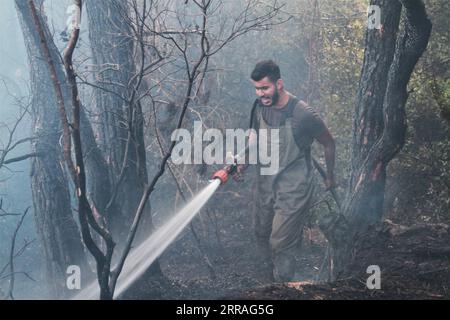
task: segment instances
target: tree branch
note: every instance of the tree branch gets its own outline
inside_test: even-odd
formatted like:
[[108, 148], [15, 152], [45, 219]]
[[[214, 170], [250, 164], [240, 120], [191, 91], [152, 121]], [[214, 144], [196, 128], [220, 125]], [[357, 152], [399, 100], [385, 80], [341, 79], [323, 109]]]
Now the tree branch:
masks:
[[59, 107], [59, 113], [60, 117], [63, 127], [63, 147], [65, 159], [67, 165], [72, 176], [75, 181], [76, 177], [76, 170], [71, 157], [71, 149], [70, 126], [67, 115], [64, 103], [64, 100], [60, 84], [55, 67], [47, 42], [46, 36], [43, 29], [41, 21], [33, 0], [28, 0], [28, 5], [30, 9], [32, 15], [33, 21], [38, 32], [41, 42], [42, 49], [44, 57], [48, 65], [50, 74], [57, 99], [57, 103]]
[[11, 243], [9, 262], [10, 270], [10, 282], [8, 291], [8, 295], [11, 300], [14, 300], [14, 296], [13, 294], [15, 279], [14, 274], [15, 276], [14, 265], [14, 258], [15, 244], [18, 232], [21, 227], [25, 217], [27, 214], [30, 208], [27, 208], [21, 217], [19, 221], [13, 234], [13, 237]]
[[4, 160], [3, 164], [6, 165], [13, 163], [19, 162], [27, 159], [41, 156], [41, 154], [39, 153], [32, 153], [28, 154], [21, 156]]

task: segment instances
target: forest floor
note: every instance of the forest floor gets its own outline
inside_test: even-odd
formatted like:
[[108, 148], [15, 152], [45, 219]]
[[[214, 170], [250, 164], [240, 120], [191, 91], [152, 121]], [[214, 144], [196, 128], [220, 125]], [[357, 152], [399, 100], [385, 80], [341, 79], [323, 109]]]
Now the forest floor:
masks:
[[[170, 246], [159, 260], [163, 276], [144, 276], [133, 285], [121, 298], [126, 299], [271, 299], [275, 300], [300, 299], [450, 299], [450, 230], [447, 224], [420, 224], [408, 227], [395, 224], [387, 220], [379, 227], [368, 232], [358, 243], [353, 254], [355, 258], [346, 275], [337, 281], [326, 283], [316, 282], [323, 261], [327, 243], [318, 229], [314, 228], [305, 230], [302, 247], [297, 258], [297, 270], [295, 282], [281, 284], [268, 282], [262, 268], [263, 262], [257, 254], [251, 226], [250, 216], [247, 210], [235, 211], [229, 210], [211, 210], [194, 221], [194, 228], [200, 230], [209, 230], [209, 232], [197, 232], [200, 244], [196, 240], [189, 228]], [[370, 274], [366, 272], [369, 265], [379, 265], [381, 272], [381, 289], [368, 290], [366, 283]], [[204, 252], [212, 268], [207, 266]]]

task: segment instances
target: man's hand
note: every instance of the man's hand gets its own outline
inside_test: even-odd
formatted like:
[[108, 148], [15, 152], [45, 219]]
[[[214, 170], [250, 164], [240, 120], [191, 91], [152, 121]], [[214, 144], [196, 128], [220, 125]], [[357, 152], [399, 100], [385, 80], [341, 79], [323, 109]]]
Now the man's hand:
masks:
[[243, 174], [245, 167], [244, 165], [237, 165], [236, 170], [236, 171], [232, 176], [233, 178], [236, 182], [240, 182], [244, 181], [244, 177]]

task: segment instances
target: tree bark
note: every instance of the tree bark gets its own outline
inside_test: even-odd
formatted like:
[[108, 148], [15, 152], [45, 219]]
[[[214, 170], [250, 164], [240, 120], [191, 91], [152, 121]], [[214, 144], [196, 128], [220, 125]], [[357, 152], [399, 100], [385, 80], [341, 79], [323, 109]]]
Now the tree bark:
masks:
[[[402, 6], [398, 1], [374, 0], [370, 4], [380, 6], [382, 17], [382, 29], [367, 30], [366, 34], [364, 59], [358, 91], [355, 112], [353, 131], [352, 162], [352, 170], [350, 182], [350, 189], [347, 195], [344, 211], [350, 211], [349, 219], [356, 224], [359, 220], [365, 225], [377, 222], [381, 219], [385, 177], [385, 166], [378, 167], [377, 177], [370, 178], [370, 174], [375, 168], [366, 166], [368, 155], [384, 131], [383, 106], [387, 88], [388, 75], [394, 56], [397, 36]], [[351, 199], [360, 194], [362, 200], [355, 201]], [[364, 186], [366, 191], [361, 190]]]
[[[379, 6], [381, 10], [382, 29], [366, 30], [365, 55], [357, 98], [353, 131], [352, 168], [350, 184], [344, 204], [343, 212], [349, 224], [350, 232], [341, 233], [339, 242], [334, 244], [335, 275], [338, 275], [349, 261], [352, 241], [356, 235], [365, 233], [368, 227], [381, 221], [386, 180], [386, 169], [389, 163], [401, 149], [404, 144], [406, 128], [405, 106], [407, 98], [407, 85], [416, 64], [426, 48], [431, 30], [431, 25], [421, 0], [372, 0], [370, 4]], [[400, 19], [402, 22], [399, 32]]]
[[[85, 4], [89, 23], [89, 35], [92, 51], [93, 61], [96, 69], [94, 73], [96, 89], [95, 94], [96, 101], [95, 108], [99, 116], [97, 129], [100, 141], [108, 160], [110, 176], [114, 186], [110, 202], [107, 206], [107, 223], [120, 248], [127, 238], [136, 213], [141, 203], [141, 198], [148, 182], [147, 161], [144, 139], [144, 118], [141, 104], [135, 98], [142, 88], [136, 87], [136, 76], [139, 71], [136, 65], [135, 50], [133, 41], [134, 35], [128, 19], [129, 15], [127, 2], [119, 1], [103, 1], [87, 0]], [[138, 240], [149, 235], [153, 229], [150, 205], [146, 205], [140, 225], [140, 231], [137, 236]], [[155, 261], [148, 271], [147, 275], [160, 273], [159, 261]], [[114, 208], [118, 208], [115, 213], [110, 209]]]
[[[88, 270], [84, 248], [77, 225], [72, 214], [70, 196], [67, 178], [64, 169], [60, 144], [61, 126], [56, 110], [56, 98], [52, 86], [49, 71], [42, 56], [40, 46], [40, 40], [35, 30], [31, 14], [26, 1], [16, 0], [16, 6], [25, 40], [30, 68], [32, 103], [32, 127], [33, 135], [39, 137], [32, 142], [32, 152], [41, 155], [32, 159], [31, 172], [31, 180], [35, 219], [41, 244], [46, 260], [47, 280], [53, 297], [66, 297], [68, 293], [66, 286], [66, 270], [69, 265], [79, 265], [83, 274], [87, 276]], [[39, 8], [43, 1], [35, 1]]]
[[[131, 101], [132, 105], [128, 104], [131, 94], [131, 87], [130, 80], [136, 72], [136, 67], [134, 61], [134, 49], [131, 29], [127, 20], [128, 12], [127, 3], [120, 1], [103, 1], [87, 0], [86, 5], [89, 27], [89, 36], [93, 55], [95, 84], [100, 88], [94, 89], [96, 101], [95, 106], [99, 124], [96, 128], [102, 148], [107, 156], [112, 182], [118, 186], [116, 203], [120, 204], [121, 215], [110, 213], [107, 219], [113, 233], [119, 235], [121, 239], [125, 237], [144, 190], [144, 186], [148, 179], [143, 132], [143, 117], [141, 107], [137, 102]], [[123, 170], [123, 179], [119, 179]]]

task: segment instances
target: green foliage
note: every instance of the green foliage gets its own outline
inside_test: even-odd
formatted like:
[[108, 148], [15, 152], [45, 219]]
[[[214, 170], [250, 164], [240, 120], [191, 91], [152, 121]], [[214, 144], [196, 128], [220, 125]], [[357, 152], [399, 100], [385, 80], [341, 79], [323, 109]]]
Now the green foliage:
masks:
[[345, 4], [336, 8], [333, 2], [325, 1], [327, 11], [322, 14], [328, 18], [321, 28], [322, 51], [320, 56], [319, 71], [320, 97], [318, 101], [312, 103], [317, 105], [335, 138], [337, 143], [337, 179], [341, 188], [345, 188], [347, 184], [347, 177], [349, 177], [350, 153], [352, 134], [352, 122], [356, 95], [364, 52], [363, 38], [366, 25], [366, 6], [360, 1], [346, 1]]

